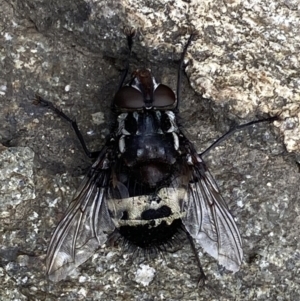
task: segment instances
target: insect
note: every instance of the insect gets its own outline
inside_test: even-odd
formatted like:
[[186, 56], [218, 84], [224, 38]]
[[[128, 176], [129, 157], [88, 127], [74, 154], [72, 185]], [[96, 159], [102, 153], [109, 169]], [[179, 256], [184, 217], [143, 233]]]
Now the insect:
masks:
[[[243, 258], [242, 241], [236, 224], [214, 180], [201, 157], [183, 133], [177, 123], [177, 111], [180, 99], [180, 82], [185, 54], [194, 36], [192, 33], [184, 48], [179, 65], [177, 89], [176, 95], [167, 85], [157, 83], [150, 70], [142, 69], [134, 71], [128, 83], [124, 84], [129, 68], [127, 63], [119, 88], [113, 100], [112, 107], [116, 117], [113, 128], [100, 152], [89, 153], [76, 123], [53, 105], [38, 95], [36, 100], [54, 111], [72, 125], [86, 153], [91, 157], [96, 159], [77, 191], [67, 211], [54, 232], [47, 251], [46, 267], [49, 278], [54, 281], [62, 280], [95, 253], [98, 248], [106, 242], [113, 233], [117, 232], [134, 246], [144, 249], [156, 248], [160, 250], [164, 244], [172, 240], [180, 230], [184, 230], [192, 243], [196, 242], [209, 254], [228, 270], [235, 272], [239, 270]], [[131, 29], [126, 33], [130, 52], [135, 32]], [[197, 255], [202, 280], [205, 276]]]

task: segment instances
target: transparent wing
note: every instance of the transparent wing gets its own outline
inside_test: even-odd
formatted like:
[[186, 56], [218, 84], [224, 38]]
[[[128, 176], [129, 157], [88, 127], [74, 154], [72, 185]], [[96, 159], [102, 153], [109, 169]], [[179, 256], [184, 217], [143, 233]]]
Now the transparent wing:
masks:
[[188, 191], [188, 198], [186, 212], [186, 216], [183, 221], [186, 229], [199, 245], [209, 254], [218, 260], [219, 264], [223, 265], [227, 269], [234, 272], [239, 270], [242, 260], [243, 255], [241, 238], [235, 222], [224, 200], [219, 193], [217, 185], [200, 157], [196, 153], [192, 159], [193, 164], [192, 169], [192, 181], [190, 181]]
[[51, 239], [47, 252], [46, 264], [47, 268], [47, 273], [52, 281], [59, 281], [63, 279], [73, 270], [84, 262], [91, 256], [92, 256], [97, 248], [106, 242], [108, 234], [115, 230], [108, 212], [106, 199], [107, 191], [107, 187], [110, 175], [109, 162], [105, 156], [107, 149], [104, 148], [84, 179], [68, 209], [64, 217], [58, 225]]

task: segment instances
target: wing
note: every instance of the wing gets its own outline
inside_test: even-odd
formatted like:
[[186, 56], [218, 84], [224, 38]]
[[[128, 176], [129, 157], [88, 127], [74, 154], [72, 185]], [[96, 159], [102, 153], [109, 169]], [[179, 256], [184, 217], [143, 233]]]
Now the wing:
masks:
[[243, 255], [241, 238], [238, 229], [232, 216], [224, 200], [220, 194], [217, 185], [208, 170], [205, 164], [198, 154], [194, 153], [189, 161], [192, 169], [192, 179], [189, 184], [188, 193], [188, 198], [186, 210], [186, 216], [183, 220], [186, 229], [195, 240], [206, 252], [218, 260], [219, 264], [223, 265], [227, 269], [234, 272], [239, 270], [242, 260]]
[[106, 155], [108, 147], [104, 147], [97, 160], [92, 166], [79, 188], [64, 217], [58, 225], [51, 239], [47, 252], [46, 263], [49, 279], [56, 282], [63, 279], [77, 267], [87, 260], [91, 256], [92, 256], [97, 248], [106, 242], [108, 234], [112, 232], [114, 228], [110, 217], [108, 211], [106, 199], [108, 182], [110, 177], [110, 165]]

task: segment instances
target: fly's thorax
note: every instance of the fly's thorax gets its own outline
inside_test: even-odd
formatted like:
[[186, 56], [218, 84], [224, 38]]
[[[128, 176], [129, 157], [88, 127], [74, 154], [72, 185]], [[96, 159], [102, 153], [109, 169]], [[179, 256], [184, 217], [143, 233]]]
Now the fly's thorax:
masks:
[[163, 111], [151, 109], [152, 110], [146, 110], [122, 113], [118, 117], [118, 125], [116, 131], [116, 135], [118, 140], [119, 152], [124, 159], [126, 166], [132, 166], [144, 162], [154, 161], [158, 163], [174, 164], [181, 152], [180, 147], [180, 132], [177, 125], [175, 112], [169, 111]]

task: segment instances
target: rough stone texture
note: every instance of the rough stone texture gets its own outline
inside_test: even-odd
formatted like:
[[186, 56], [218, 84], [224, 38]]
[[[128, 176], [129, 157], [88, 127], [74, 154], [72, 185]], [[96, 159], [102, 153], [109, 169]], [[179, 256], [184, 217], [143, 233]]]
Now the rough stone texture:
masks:
[[34, 184], [32, 180], [33, 176], [33, 161], [34, 153], [30, 148], [26, 147], [14, 148], [15, 147], [7, 148], [3, 147], [0, 151], [0, 160], [2, 167], [2, 171], [0, 175], [0, 180], [1, 184], [0, 195], [1, 202], [0, 205], [1, 210], [0, 215], [1, 217], [5, 217], [7, 213], [5, 207], [10, 205], [15, 206], [21, 203], [22, 201], [30, 199], [35, 198], [34, 188]]
[[[12, 175], [17, 165], [24, 168], [19, 184], [25, 179], [31, 190], [5, 188], [2, 183], [1, 209], [5, 214], [0, 216], [0, 300], [300, 300], [299, 261], [299, 172], [296, 161], [299, 150], [299, 1], [153, 1], [55, 1], [1, 0], [0, 5], [1, 44], [0, 55], [0, 121], [0, 142], [12, 156], [0, 160], [1, 174]], [[35, 92], [54, 102], [66, 113], [76, 118], [91, 149], [99, 149], [108, 131], [111, 117], [108, 113], [111, 99], [116, 89], [126, 53], [126, 41], [122, 32], [124, 26], [140, 27], [133, 53], [132, 67], [147, 66], [165, 83], [176, 89], [176, 61], [188, 36], [186, 32], [191, 24], [199, 31], [198, 39], [189, 48], [187, 73], [193, 90], [185, 77], [183, 81], [181, 115], [185, 131], [201, 152], [232, 125], [252, 120], [264, 113], [274, 114], [281, 112], [282, 120], [273, 125], [265, 124], [249, 128], [233, 136], [208, 154], [205, 158], [237, 220], [244, 243], [244, 262], [239, 272], [233, 275], [221, 269], [213, 259], [203, 253], [201, 260], [208, 278], [206, 287], [198, 290], [196, 262], [186, 240], [181, 251], [144, 263], [155, 270], [153, 281], [146, 287], [135, 280], [141, 262], [132, 261], [131, 255], [123, 252], [121, 246], [108, 246], [102, 249], [90, 260], [80, 267], [77, 274], [57, 284], [49, 283], [45, 277], [44, 259], [52, 230], [61, 218], [83, 174], [91, 163], [85, 156], [70, 126], [45, 109], [31, 105]], [[33, 166], [31, 162], [31, 149], [35, 154]], [[297, 154], [288, 153], [286, 149]]]

